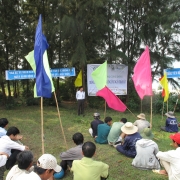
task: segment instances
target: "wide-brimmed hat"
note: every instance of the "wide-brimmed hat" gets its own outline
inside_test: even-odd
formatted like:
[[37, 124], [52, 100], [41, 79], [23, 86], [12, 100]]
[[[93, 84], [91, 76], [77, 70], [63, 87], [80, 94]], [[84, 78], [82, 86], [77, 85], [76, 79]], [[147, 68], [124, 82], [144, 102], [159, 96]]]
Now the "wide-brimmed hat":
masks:
[[139, 118], [145, 120], [146, 118], [145, 119], [145, 114], [144, 113], [140, 113], [140, 114], [136, 116]]
[[171, 111], [167, 112], [169, 113], [165, 113], [166, 116], [170, 118], [175, 118], [174, 113]]
[[60, 168], [62, 167], [58, 165], [57, 162], [56, 158], [52, 155], [50, 154], [43, 154], [38, 160], [37, 166], [42, 168], [45, 169], [52, 169], [56, 172], [60, 172], [62, 168]]
[[150, 128], [145, 128], [141, 134], [139, 134], [143, 137], [141, 138], [147, 139], [151, 139], [155, 136], [152, 134], [152, 132]]
[[180, 133], [178, 133], [170, 135], [170, 139], [171, 139], [177, 143], [178, 144], [180, 144]]
[[137, 126], [134, 125], [130, 122], [126, 122], [121, 128], [122, 132], [128, 135], [136, 133], [138, 130]]

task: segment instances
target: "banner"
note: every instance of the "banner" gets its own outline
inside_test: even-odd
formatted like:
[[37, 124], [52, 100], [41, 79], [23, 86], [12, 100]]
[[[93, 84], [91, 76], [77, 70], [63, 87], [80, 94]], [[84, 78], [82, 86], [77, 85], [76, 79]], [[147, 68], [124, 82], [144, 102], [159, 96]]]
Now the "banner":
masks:
[[[128, 70], [128, 66], [127, 66], [120, 64], [108, 64], [107, 67], [107, 86], [111, 91], [117, 95], [127, 95], [127, 80]], [[88, 64], [87, 67], [87, 84], [88, 96], [96, 96], [96, 93], [98, 90], [91, 76], [91, 74], [96, 68], [100, 66], [100, 64]]]
[[180, 68], [175, 68], [171, 69], [165, 69], [165, 70], [167, 74], [167, 78], [179, 78], [180, 76]]

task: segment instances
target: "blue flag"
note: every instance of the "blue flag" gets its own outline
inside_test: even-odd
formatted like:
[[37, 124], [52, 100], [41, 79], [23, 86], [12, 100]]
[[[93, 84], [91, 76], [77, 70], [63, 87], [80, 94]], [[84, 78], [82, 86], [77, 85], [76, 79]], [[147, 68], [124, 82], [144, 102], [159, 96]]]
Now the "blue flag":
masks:
[[51, 94], [54, 90], [54, 87], [52, 87], [52, 80], [49, 66], [48, 59], [46, 58], [42, 58], [45, 56], [47, 57], [47, 55], [46, 51], [49, 46], [45, 37], [42, 32], [42, 18], [40, 14], [38, 24], [36, 28], [35, 40], [34, 49], [34, 56], [36, 67], [36, 92], [38, 97], [42, 97], [51, 98]]

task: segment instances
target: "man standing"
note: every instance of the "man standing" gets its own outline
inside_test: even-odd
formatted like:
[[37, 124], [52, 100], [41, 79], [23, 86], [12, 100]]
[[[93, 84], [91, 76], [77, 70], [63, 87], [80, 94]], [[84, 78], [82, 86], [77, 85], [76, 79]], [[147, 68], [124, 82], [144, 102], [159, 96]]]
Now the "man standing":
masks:
[[84, 116], [84, 106], [85, 96], [85, 92], [83, 91], [83, 87], [80, 87], [78, 91], [76, 93], [76, 98], [78, 102], [78, 115], [83, 114]]

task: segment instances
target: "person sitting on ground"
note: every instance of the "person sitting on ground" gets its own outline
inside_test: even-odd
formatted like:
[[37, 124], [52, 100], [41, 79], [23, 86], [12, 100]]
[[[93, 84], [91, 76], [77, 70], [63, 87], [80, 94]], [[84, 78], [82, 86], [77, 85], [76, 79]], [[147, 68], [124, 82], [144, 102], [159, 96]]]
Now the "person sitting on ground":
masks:
[[53, 174], [56, 172], [60, 172], [62, 170], [61, 166], [58, 165], [57, 162], [56, 158], [53, 155], [49, 154], [44, 154], [38, 159], [37, 163], [38, 164], [34, 166], [34, 172], [32, 171], [31, 173], [27, 174], [23, 174], [18, 177], [18, 180], [53, 180]]
[[16, 162], [16, 156], [22, 151], [30, 149], [27, 146], [21, 145], [14, 141], [16, 140], [20, 139], [19, 138], [20, 131], [19, 130], [17, 127], [10, 127], [7, 131], [6, 135], [1, 137], [0, 140], [0, 152], [4, 152], [8, 154], [9, 156], [9, 157], [6, 163], [6, 169], [8, 169], [8, 170], [12, 168]]
[[64, 171], [64, 172], [66, 171], [68, 166], [71, 168], [72, 166], [73, 159], [74, 160], [82, 159], [83, 155], [82, 154], [82, 147], [84, 140], [84, 138], [82, 134], [78, 132], [74, 134], [72, 138], [73, 141], [76, 145], [77, 146], [70, 149], [65, 152], [62, 152], [60, 155], [61, 160], [62, 160], [60, 164], [60, 165]]
[[137, 116], [139, 119], [134, 122], [134, 125], [138, 127], [138, 131], [139, 133], [144, 132], [142, 131], [146, 128], [150, 128], [150, 123], [147, 121], [144, 113], [141, 113], [138, 115]]
[[74, 180], [101, 180], [106, 179], [108, 176], [108, 172], [109, 166], [106, 164], [105, 163], [96, 161], [91, 158], [95, 155], [96, 148], [95, 144], [92, 142], [85, 142], [82, 147], [82, 152], [84, 156], [81, 160], [74, 160], [72, 166], [71, 171], [73, 172], [74, 176]]
[[33, 155], [31, 151], [22, 151], [24, 152], [20, 152], [17, 156], [17, 161], [18, 165], [14, 165], [8, 173], [6, 177], [6, 180], [16, 180], [20, 175], [30, 173], [32, 170], [33, 172], [33, 165], [32, 167], [33, 161]]
[[142, 134], [141, 132], [142, 139], [138, 140], [136, 143], [136, 153], [137, 153], [134, 159], [133, 160], [132, 165], [137, 168], [144, 170], [153, 169], [160, 169], [160, 165], [158, 160], [156, 156], [159, 150], [158, 145], [152, 140], [151, 140], [153, 137], [153, 135], [150, 128], [145, 128], [143, 132]]
[[176, 118], [175, 117], [173, 112], [171, 111], [170, 111], [167, 113], [164, 114], [167, 116], [165, 127], [161, 127], [161, 130], [168, 132], [172, 132], [170, 133], [174, 132], [178, 132], [178, 123]]
[[108, 142], [111, 146], [112, 145], [122, 142], [123, 138], [121, 136], [121, 132], [122, 134], [121, 128], [127, 121], [127, 119], [125, 118], [120, 118], [122, 119], [118, 122], [115, 122], [113, 123], [108, 136]]
[[99, 124], [104, 124], [104, 122], [100, 120], [100, 114], [98, 113], [94, 113], [94, 117], [93, 115], [94, 119], [91, 123], [91, 128], [89, 130], [90, 135], [95, 138], [97, 135], [97, 128]]
[[0, 121], [0, 138], [5, 135], [6, 135], [7, 132], [5, 128], [6, 128], [9, 122], [8, 121], [6, 118], [1, 118]]
[[106, 117], [104, 121], [106, 122], [104, 124], [100, 124], [98, 125], [97, 136], [95, 139], [95, 142], [101, 144], [107, 144], [108, 142], [107, 138], [111, 127], [110, 127], [112, 123], [112, 118], [110, 117]]
[[168, 175], [169, 179], [170, 180], [176, 180], [180, 179], [180, 146], [180, 133], [175, 133], [177, 134], [170, 135], [170, 140], [171, 138], [173, 142], [173, 146], [177, 149], [176, 150], [172, 150], [164, 152], [159, 151], [156, 156], [159, 158], [161, 165], [166, 169], [164, 170], [153, 170], [153, 172], [164, 175]]
[[121, 127], [121, 131], [125, 134], [124, 143], [120, 144], [117, 145], [116, 148], [117, 151], [122, 153], [123, 154], [128, 157], [134, 158], [136, 155], [136, 151], [135, 146], [136, 142], [142, 138], [141, 135], [137, 132], [138, 130], [137, 126], [134, 126], [131, 122], [127, 122]]

